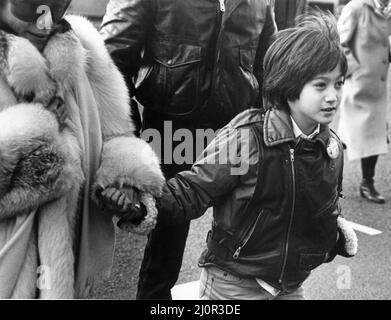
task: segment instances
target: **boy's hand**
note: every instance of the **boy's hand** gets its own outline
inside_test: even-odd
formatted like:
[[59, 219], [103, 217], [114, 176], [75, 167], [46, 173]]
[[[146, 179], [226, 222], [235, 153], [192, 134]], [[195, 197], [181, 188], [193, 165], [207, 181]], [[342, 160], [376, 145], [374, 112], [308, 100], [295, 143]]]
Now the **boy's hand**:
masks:
[[131, 187], [118, 189], [113, 187], [104, 189], [101, 193], [100, 198], [101, 206], [108, 210], [115, 211], [115, 215], [120, 218], [118, 225], [120, 227], [124, 224], [128, 222], [137, 225], [141, 223], [144, 218], [147, 214], [147, 211], [144, 205], [140, 202], [140, 198], [139, 194], [137, 190]]
[[61, 132], [63, 130], [65, 126], [65, 122], [69, 116], [68, 111], [65, 105], [63, 100], [59, 97], [54, 97], [46, 108], [55, 114], [57, 119], [59, 123], [59, 128]]

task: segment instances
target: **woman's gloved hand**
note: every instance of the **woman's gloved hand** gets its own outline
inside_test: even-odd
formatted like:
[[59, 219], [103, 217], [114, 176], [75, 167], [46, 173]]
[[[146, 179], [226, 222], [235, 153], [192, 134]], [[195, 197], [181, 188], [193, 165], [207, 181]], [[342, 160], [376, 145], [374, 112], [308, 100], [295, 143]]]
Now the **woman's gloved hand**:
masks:
[[114, 212], [112, 213], [120, 219], [117, 224], [120, 229], [124, 224], [130, 223], [135, 225], [139, 225], [143, 220], [147, 214], [147, 210], [144, 204], [140, 200], [140, 196], [139, 191], [132, 187], [125, 187], [118, 189], [114, 187], [110, 187], [105, 189], [101, 192], [99, 197], [100, 201], [100, 205], [102, 209], [108, 210]]

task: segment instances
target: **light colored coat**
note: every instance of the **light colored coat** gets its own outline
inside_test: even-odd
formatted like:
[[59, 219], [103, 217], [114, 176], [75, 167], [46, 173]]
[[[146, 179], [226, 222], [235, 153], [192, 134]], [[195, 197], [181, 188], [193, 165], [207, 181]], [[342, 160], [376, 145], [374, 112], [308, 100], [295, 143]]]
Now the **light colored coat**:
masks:
[[341, 113], [338, 131], [340, 138], [347, 144], [347, 157], [351, 160], [387, 153], [387, 80], [389, 64], [389, 54], [390, 50], [388, 38], [391, 33], [391, 11], [385, 17], [376, 8], [373, 0], [356, 0], [348, 3], [342, 11], [338, 24], [341, 41], [348, 59], [348, 75], [344, 86], [341, 107]]
[[[123, 78], [113, 63], [98, 32], [88, 21], [81, 17], [70, 16], [66, 18], [72, 26], [72, 30], [52, 36], [42, 54], [26, 39], [0, 32], [0, 228], [0, 298], [35, 298], [38, 285], [40, 299], [49, 299], [85, 297], [96, 280], [108, 274], [112, 263], [114, 244], [114, 228], [111, 216], [100, 210], [93, 200], [98, 189], [113, 185], [120, 187], [124, 185], [134, 186], [141, 190], [149, 213], [156, 211], [153, 196], [159, 196], [164, 180], [157, 157], [147, 143], [135, 137], [133, 133], [134, 128], [129, 116], [129, 97]], [[62, 96], [69, 113], [66, 127], [61, 133], [55, 116], [44, 108], [54, 96]]]

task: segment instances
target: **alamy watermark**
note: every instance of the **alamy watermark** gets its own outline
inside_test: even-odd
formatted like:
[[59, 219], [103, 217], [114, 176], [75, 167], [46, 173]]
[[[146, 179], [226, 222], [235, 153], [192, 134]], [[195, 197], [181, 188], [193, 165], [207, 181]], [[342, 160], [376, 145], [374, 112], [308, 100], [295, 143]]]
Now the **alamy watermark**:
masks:
[[336, 285], [338, 290], [350, 290], [352, 286], [352, 274], [351, 269], [349, 266], [343, 265], [339, 265], [337, 268], [336, 273], [338, 274], [337, 281]]
[[39, 17], [37, 20], [36, 24], [38, 29], [43, 30], [50, 30], [52, 29], [54, 24], [50, 7], [46, 5], [40, 5], [37, 9], [36, 13], [41, 15]]
[[38, 275], [36, 285], [39, 290], [50, 290], [51, 288], [51, 271], [50, 267], [45, 265], [42, 265], [37, 268], [37, 273]]
[[221, 130], [215, 131], [211, 129], [197, 129], [193, 131], [185, 128], [181, 128], [173, 131], [173, 126], [171, 121], [165, 121], [163, 132], [152, 128], [144, 130], [141, 137], [143, 140], [149, 143], [162, 163], [181, 165], [185, 164], [192, 165], [195, 159], [196, 164], [202, 165], [207, 164], [223, 166], [229, 167], [231, 175], [245, 175], [249, 170], [249, 166], [257, 163], [257, 158], [250, 159], [250, 148], [249, 144], [250, 136], [250, 129], [245, 128], [238, 130]]

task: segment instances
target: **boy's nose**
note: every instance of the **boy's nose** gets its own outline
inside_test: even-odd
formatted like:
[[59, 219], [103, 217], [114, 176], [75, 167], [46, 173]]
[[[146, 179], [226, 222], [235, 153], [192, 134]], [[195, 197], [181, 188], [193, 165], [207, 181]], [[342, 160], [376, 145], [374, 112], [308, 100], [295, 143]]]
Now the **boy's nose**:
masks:
[[328, 95], [327, 97], [326, 95], [325, 101], [328, 103], [332, 103], [336, 102], [338, 98], [337, 97], [336, 95]]
[[330, 104], [335, 103], [339, 100], [340, 93], [335, 89], [332, 89], [328, 91], [325, 98], [325, 101]]

